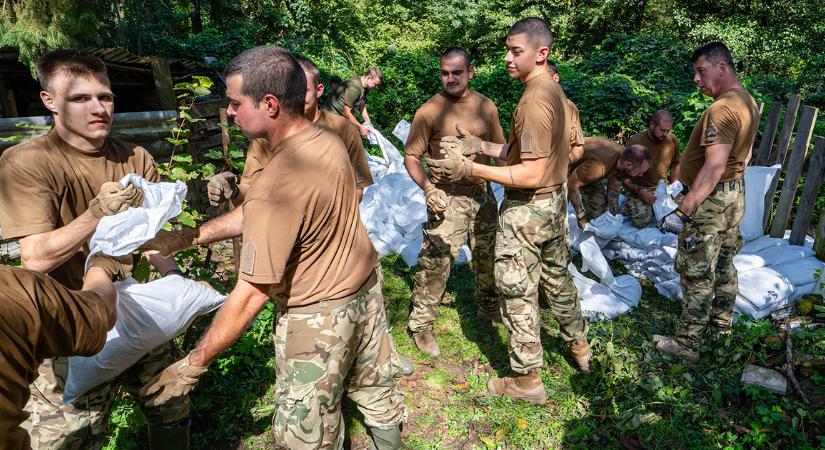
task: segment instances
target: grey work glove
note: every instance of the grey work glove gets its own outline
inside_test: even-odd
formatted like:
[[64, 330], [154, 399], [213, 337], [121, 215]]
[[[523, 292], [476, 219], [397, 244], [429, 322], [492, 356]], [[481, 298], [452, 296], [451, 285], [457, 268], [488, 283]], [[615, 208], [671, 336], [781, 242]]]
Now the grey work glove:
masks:
[[692, 222], [691, 216], [678, 208], [664, 217], [660, 222], [658, 226], [659, 230], [663, 232], [669, 232], [679, 235], [684, 229], [686, 224]]
[[428, 210], [432, 213], [435, 214], [441, 213], [445, 211], [448, 205], [449, 199], [444, 191], [431, 184], [424, 189], [426, 197], [426, 202]]
[[481, 153], [482, 140], [466, 131], [460, 124], [456, 124], [456, 129], [458, 133], [458, 136], [446, 136], [442, 138], [442, 142], [448, 142], [457, 145], [462, 155], [466, 156]]
[[155, 237], [146, 242], [138, 248], [141, 251], [158, 251], [162, 256], [167, 257], [173, 255], [178, 252], [197, 245], [196, 239], [199, 233], [199, 228], [189, 228], [184, 230], [172, 231], [160, 230]]
[[239, 191], [235, 176], [232, 172], [222, 172], [211, 177], [208, 182], [207, 189], [207, 195], [211, 206], [218, 206], [226, 200], [230, 200], [234, 198], [238, 195]]
[[440, 144], [441, 152], [445, 157], [444, 159], [435, 159], [427, 158], [426, 160], [430, 169], [438, 178], [450, 181], [457, 181], [472, 176], [472, 168], [473, 162], [465, 157], [462, 153], [460, 147], [460, 143], [455, 141], [454, 137], [447, 136], [442, 139]]
[[138, 207], [142, 205], [144, 197], [143, 192], [131, 183], [125, 187], [118, 182], [107, 182], [102, 185], [98, 194], [95, 198], [90, 201], [88, 208], [92, 215], [98, 219], [125, 211], [131, 207]]
[[120, 256], [111, 256], [99, 252], [90, 256], [86, 266], [86, 274], [93, 267], [98, 267], [104, 270], [112, 281], [121, 281], [131, 276], [133, 268], [133, 258], [131, 254]]
[[191, 354], [169, 366], [147, 383], [140, 391], [141, 398], [155, 395], [145, 403], [149, 406], [154, 407], [162, 405], [172, 399], [186, 395], [195, 388], [201, 376], [207, 372], [208, 368], [194, 365], [189, 362]]

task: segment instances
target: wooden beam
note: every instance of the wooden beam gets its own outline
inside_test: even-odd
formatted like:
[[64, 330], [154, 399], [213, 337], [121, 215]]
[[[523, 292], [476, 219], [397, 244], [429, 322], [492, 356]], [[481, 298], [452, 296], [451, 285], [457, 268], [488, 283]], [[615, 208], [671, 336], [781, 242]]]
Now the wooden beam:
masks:
[[771, 105], [770, 109], [757, 153], [756, 161], [756, 165], [761, 166], [768, 166], [771, 151], [776, 134], [782, 107], [782, 103], [776, 102]]
[[818, 112], [817, 108], [805, 106], [800, 117], [800, 122], [790, 156], [787, 160], [787, 167], [783, 187], [772, 224], [770, 235], [774, 237], [782, 238], [789, 219], [807, 151], [812, 136], [814, 123]]
[[815, 240], [813, 248], [818, 259], [825, 261], [825, 210], [820, 215], [820, 219], [816, 231]]
[[779, 144], [775, 150], [771, 152], [771, 156], [769, 161], [769, 165], [773, 165], [778, 163], [782, 164], [784, 170], [786, 167], [786, 154], [789, 147], [793, 132], [796, 117], [801, 101], [799, 94], [795, 94], [790, 97], [788, 104], [781, 133], [781, 138]]
[[814, 148], [809, 158], [808, 165], [808, 169], [799, 203], [795, 211], [795, 216], [791, 230], [792, 230], [789, 241], [793, 245], [803, 245], [807, 231], [811, 221], [811, 215], [813, 212], [825, 172], [825, 138], [821, 137], [816, 137]]
[[170, 109], [177, 109], [177, 100], [174, 91], [174, 86], [169, 65], [165, 59], [159, 58], [152, 59], [152, 71], [157, 95], [161, 109], [167, 110]]

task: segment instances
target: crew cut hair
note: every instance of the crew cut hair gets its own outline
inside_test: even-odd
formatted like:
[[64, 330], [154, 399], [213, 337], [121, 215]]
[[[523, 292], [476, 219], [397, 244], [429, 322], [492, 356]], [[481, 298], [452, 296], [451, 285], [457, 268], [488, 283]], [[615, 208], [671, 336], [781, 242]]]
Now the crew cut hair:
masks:
[[508, 31], [506, 36], [509, 37], [521, 34], [526, 34], [531, 42], [538, 47], [545, 46], [550, 49], [552, 45], [552, 33], [549, 27], [545, 21], [536, 17], [530, 17], [520, 20], [513, 24]]
[[726, 45], [720, 42], [712, 42], [696, 49], [691, 56], [691, 62], [694, 63], [702, 56], [714, 63], [723, 62], [733, 71], [735, 71], [735, 66], [730, 52]]
[[256, 107], [268, 93], [277, 98], [281, 108], [290, 115], [302, 115], [304, 110], [306, 87], [306, 76], [301, 66], [292, 54], [283, 47], [275, 46], [259, 46], [245, 50], [230, 61], [226, 66], [224, 73], [225, 78], [238, 74], [242, 75], [242, 94], [251, 98], [255, 101]]
[[303, 56], [297, 55], [293, 55], [305, 72], [310, 74], [312, 78], [312, 81], [315, 86], [321, 84], [321, 75], [319, 70], [317, 66], [312, 61], [307, 58]]
[[651, 154], [649, 150], [645, 147], [637, 144], [633, 144], [626, 147], [622, 152], [621, 157], [620, 157], [622, 161], [629, 161], [636, 165], [640, 164], [644, 161], [651, 161]]
[[459, 47], [450, 47], [440, 54], [440, 59], [450, 58], [454, 57], [459, 56], [463, 57], [465, 62], [465, 67], [469, 69], [471, 65], [471, 60], [469, 54], [463, 49]]
[[384, 76], [383, 75], [380, 69], [376, 67], [371, 67], [367, 69], [366, 69], [362, 76], [368, 76], [374, 79], [380, 79]]
[[546, 61], [548, 72], [549, 70], [551, 74], [557, 74], [558, 72], [558, 66], [556, 62], [552, 60], [548, 59]]
[[45, 53], [38, 60], [36, 64], [37, 77], [43, 91], [50, 91], [52, 81], [55, 75], [61, 72], [68, 75], [76, 77], [102, 77], [106, 79], [108, 84], [108, 75], [106, 67], [102, 60], [92, 55], [80, 51], [76, 49], [60, 49]]

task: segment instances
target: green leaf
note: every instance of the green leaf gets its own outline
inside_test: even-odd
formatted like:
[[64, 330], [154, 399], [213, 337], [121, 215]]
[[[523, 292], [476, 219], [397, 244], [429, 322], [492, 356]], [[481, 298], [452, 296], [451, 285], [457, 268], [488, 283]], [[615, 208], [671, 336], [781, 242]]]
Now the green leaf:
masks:
[[173, 161], [184, 163], [192, 163], [193, 161], [192, 155], [188, 154], [177, 154], [172, 157]]
[[182, 211], [176, 219], [183, 225], [190, 228], [193, 228], [197, 225], [191, 213], [187, 211]]
[[213, 149], [203, 154], [203, 156], [210, 159], [221, 160], [223, 159], [223, 153], [220, 151]]
[[197, 81], [198, 85], [204, 88], [209, 88], [213, 86], [213, 81], [208, 77], [204, 76], [200, 76], [194, 75], [193, 78]]
[[150, 265], [148, 261], [145, 257], [141, 257], [138, 262], [135, 266], [133, 270], [132, 277], [139, 282], [143, 283], [149, 280], [151, 269]]
[[239, 150], [230, 150], [230, 152], [229, 153], [232, 158], [237, 159], [245, 158], [245, 155], [243, 151]]

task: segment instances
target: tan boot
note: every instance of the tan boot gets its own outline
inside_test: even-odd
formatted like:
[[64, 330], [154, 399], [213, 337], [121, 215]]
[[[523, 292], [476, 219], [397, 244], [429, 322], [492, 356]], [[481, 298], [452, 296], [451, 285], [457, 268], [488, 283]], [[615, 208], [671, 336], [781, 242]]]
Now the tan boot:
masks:
[[543, 383], [538, 372], [524, 375], [518, 375], [514, 377], [492, 378], [488, 383], [488, 390], [491, 394], [507, 396], [534, 404], [544, 404], [547, 398]]
[[575, 340], [571, 345], [570, 350], [572, 356], [583, 373], [591, 373], [590, 363], [592, 358], [592, 353], [588, 341], [585, 339]]
[[441, 354], [440, 349], [431, 330], [416, 332], [413, 333], [413, 338], [416, 345], [422, 352], [435, 356], [439, 356]]
[[675, 355], [692, 362], [697, 362], [699, 359], [699, 354], [695, 351], [685, 347], [678, 343], [678, 341], [672, 336], [654, 335], [653, 340], [658, 351]]

